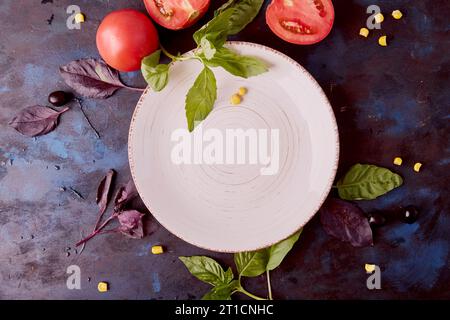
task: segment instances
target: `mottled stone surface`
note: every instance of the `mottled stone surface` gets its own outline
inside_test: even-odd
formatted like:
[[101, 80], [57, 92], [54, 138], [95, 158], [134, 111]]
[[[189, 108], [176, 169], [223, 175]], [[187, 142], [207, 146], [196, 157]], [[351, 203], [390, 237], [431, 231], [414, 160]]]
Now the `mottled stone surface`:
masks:
[[[272, 273], [274, 294], [279, 299], [406, 298], [450, 298], [449, 254], [450, 250], [449, 183], [450, 154], [449, 139], [449, 5], [447, 0], [423, 1], [379, 1], [386, 18], [382, 29], [364, 40], [357, 35], [367, 16], [365, 10], [372, 0], [335, 0], [336, 18], [335, 25], [329, 37], [319, 44], [306, 47], [290, 45], [275, 37], [265, 25], [263, 14], [235, 39], [257, 42], [278, 49], [300, 62], [318, 81], [331, 100], [338, 122], [341, 145], [339, 176], [356, 162], [379, 164], [395, 170], [404, 177], [405, 185], [380, 199], [359, 203], [364, 210], [391, 210], [403, 205], [415, 204], [422, 214], [417, 222], [411, 225], [393, 222], [375, 232], [375, 246], [358, 250], [325, 235], [317, 216], [306, 226], [299, 242], [280, 268]], [[56, 89], [67, 89], [58, 73], [58, 66], [74, 59], [97, 55], [95, 44], [95, 31], [103, 16], [114, 9], [132, 7], [143, 10], [142, 1], [136, 0], [55, 0], [42, 4], [40, 0], [2, 0], [0, 7], [0, 299], [42, 298], [73, 299], [198, 299], [209, 287], [191, 277], [178, 260], [177, 256], [205, 254], [231, 264], [233, 256], [203, 251], [178, 239], [152, 220], [148, 222], [150, 234], [142, 240], [130, 240], [117, 235], [102, 236], [89, 243], [81, 255], [74, 252], [74, 243], [79, 239], [81, 230], [89, 231], [95, 221], [97, 209], [95, 198], [97, 184], [109, 167], [119, 171], [118, 184], [128, 180], [127, 135], [131, 114], [140, 95], [122, 89], [108, 100], [84, 100], [86, 111], [103, 137], [98, 141], [87, 126], [76, 106], [62, 116], [59, 127], [48, 135], [34, 139], [21, 136], [6, 124], [20, 108], [38, 103], [45, 104], [48, 93]], [[198, 25], [184, 31], [174, 32], [159, 29], [162, 43], [170, 50], [183, 52], [193, 47], [191, 35]], [[366, 276], [363, 265], [368, 262], [380, 265], [382, 272], [382, 290], [370, 291], [366, 288]], [[66, 9], [69, 4], [79, 4], [88, 19], [79, 30], [68, 30]], [[82, 273], [82, 290], [67, 290], [66, 285], [66, 268], [73, 264], [80, 265]], [[247, 281], [249, 290], [265, 295], [265, 280], [261, 277]], [[126, 83], [142, 87], [145, 83], [138, 72], [121, 76]], [[150, 252], [151, 245], [163, 243], [169, 252], [155, 257]], [[389, 47], [381, 48], [375, 41], [382, 32], [390, 36]], [[103, 295], [96, 291], [98, 281], [109, 281], [111, 290]], [[388, 15], [394, 8], [404, 11], [403, 20], [395, 21]], [[424, 163], [423, 170], [418, 174], [411, 171], [415, 161]], [[397, 155], [404, 159], [403, 167], [393, 167], [392, 160]], [[78, 191], [84, 200], [70, 192], [70, 186]]]

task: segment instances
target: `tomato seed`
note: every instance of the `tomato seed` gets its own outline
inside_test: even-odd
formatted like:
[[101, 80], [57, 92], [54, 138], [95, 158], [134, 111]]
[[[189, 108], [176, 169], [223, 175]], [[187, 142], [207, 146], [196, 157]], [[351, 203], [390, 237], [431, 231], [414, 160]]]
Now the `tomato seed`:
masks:
[[311, 34], [312, 32], [311, 28], [308, 26], [296, 21], [291, 21], [281, 20], [280, 23], [281, 26], [285, 29], [289, 31], [294, 33], [305, 34]]
[[168, 10], [166, 9], [162, 0], [154, 0], [155, 5], [158, 9], [161, 14], [166, 17], [170, 17], [174, 15], [173, 10]]

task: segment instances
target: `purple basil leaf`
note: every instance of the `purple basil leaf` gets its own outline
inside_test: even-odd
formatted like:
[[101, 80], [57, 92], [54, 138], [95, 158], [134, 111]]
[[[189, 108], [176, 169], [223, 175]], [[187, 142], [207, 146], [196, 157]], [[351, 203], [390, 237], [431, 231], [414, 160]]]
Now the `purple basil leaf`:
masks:
[[353, 247], [360, 247], [373, 245], [372, 231], [368, 221], [362, 210], [354, 204], [338, 199], [330, 199], [325, 202], [320, 211], [320, 217], [322, 225], [327, 234], [345, 242], [350, 242]]
[[37, 105], [23, 108], [8, 124], [22, 134], [31, 137], [47, 134], [57, 127], [59, 115], [69, 110], [68, 106], [60, 111], [56, 111], [48, 107]]
[[95, 98], [104, 99], [109, 97], [117, 90], [125, 86], [120, 80], [118, 71], [109, 67], [106, 63], [99, 59], [89, 58], [76, 60], [60, 67], [60, 73], [66, 83], [76, 92], [80, 95], [87, 98]]
[[114, 202], [115, 205], [113, 210], [117, 212], [122, 210], [123, 208], [137, 197], [138, 197], [138, 193], [134, 183], [132, 179], [125, 185], [120, 187], [116, 195]]
[[132, 238], [141, 239], [144, 235], [143, 222], [142, 220], [145, 215], [135, 210], [129, 210], [121, 212], [118, 216], [118, 220], [121, 226], [117, 229], [123, 234]]
[[104, 213], [107, 207], [109, 200], [111, 186], [113, 179], [115, 175], [115, 171], [112, 169], [110, 169], [100, 183], [98, 187], [96, 201], [99, 206], [100, 210], [100, 214]]

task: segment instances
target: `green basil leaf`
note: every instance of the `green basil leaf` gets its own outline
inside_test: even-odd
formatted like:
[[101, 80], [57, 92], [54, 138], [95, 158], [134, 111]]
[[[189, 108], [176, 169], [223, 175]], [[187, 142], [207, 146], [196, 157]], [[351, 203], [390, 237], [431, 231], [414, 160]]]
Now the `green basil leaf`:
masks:
[[161, 64], [150, 70], [148, 70], [144, 67], [142, 71], [143, 76], [146, 81], [154, 91], [161, 91], [166, 86], [168, 82], [169, 72], [169, 65]]
[[256, 251], [235, 253], [234, 259], [238, 272], [240, 276], [253, 277], [263, 274], [264, 272], [273, 270], [278, 267], [297, 241], [302, 231], [302, 229], [288, 238], [267, 248], [261, 249]]
[[292, 248], [299, 238], [302, 231], [302, 229], [288, 238], [266, 249], [268, 253], [269, 258], [267, 263], [266, 270], [269, 271], [273, 270], [279, 266], [285, 257]]
[[157, 50], [151, 54], [147, 56], [142, 59], [141, 65], [144, 64], [148, 67], [154, 67], [159, 64], [161, 52], [161, 50]]
[[[229, 23], [228, 30], [228, 35], [232, 35], [236, 34], [246, 27], [256, 17], [260, 10], [264, 0], [243, 0], [239, 1], [234, 1], [234, 3], [228, 4], [229, 8], [235, 9], [228, 22]], [[224, 11], [229, 10], [228, 8]]]
[[200, 29], [193, 35], [195, 42], [199, 45], [202, 38], [205, 36], [214, 44], [216, 48], [220, 47], [225, 43], [227, 36], [236, 34], [246, 27], [258, 14], [263, 4], [264, 0], [241, 0], [239, 1], [229, 1], [220, 7], [215, 13], [215, 17]]
[[231, 7], [236, 4], [239, 0], [229, 0], [217, 9], [214, 12], [214, 17], [215, 17], [222, 12], [230, 7]]
[[232, 269], [229, 267], [225, 273], [224, 282], [225, 283], [229, 283], [234, 279], [234, 275]]
[[338, 181], [337, 186], [339, 195], [342, 199], [349, 200], [369, 200], [374, 199], [403, 184], [403, 180], [401, 176], [387, 169], [373, 165], [361, 164], [357, 164], [352, 166], [345, 176], [340, 180]]
[[209, 68], [205, 66], [194, 82], [194, 84], [188, 92], [186, 98], [185, 108], [189, 131], [193, 130], [197, 122], [204, 120], [211, 111], [214, 105], [214, 103], [217, 97], [217, 91], [216, 80], [213, 72]]
[[201, 45], [201, 40], [205, 37], [214, 44], [215, 47], [221, 47], [225, 43], [228, 33], [229, 21], [234, 12], [234, 8], [229, 8], [221, 13], [211, 20], [200, 29], [194, 33], [193, 37], [197, 45]]
[[212, 43], [205, 37], [204, 36], [201, 40], [200, 45], [202, 49], [202, 53], [206, 60], [209, 60], [213, 58], [216, 52], [217, 51]]
[[233, 75], [245, 78], [258, 75], [268, 71], [268, 67], [264, 62], [257, 58], [248, 56], [243, 56], [238, 54], [227, 48], [224, 47], [217, 49], [213, 57], [208, 60], [202, 53], [200, 57], [205, 64], [211, 67], [221, 67]]
[[240, 252], [234, 254], [234, 259], [238, 272], [240, 276], [253, 277], [259, 276], [265, 272], [268, 260], [269, 259], [268, 252], [266, 249], [256, 251], [248, 252]]
[[232, 270], [231, 273], [231, 280], [230, 277], [230, 269], [225, 273], [223, 269], [214, 259], [204, 256], [194, 256], [190, 257], [178, 257], [185, 265], [191, 274], [197, 278], [202, 281], [210, 284], [214, 286], [220, 286], [228, 283], [233, 279]]
[[144, 58], [141, 63], [141, 71], [143, 76], [146, 81], [154, 91], [160, 91], [166, 86], [168, 82], [169, 72], [169, 65], [165, 64], [159, 64], [161, 50], [157, 50], [152, 54]]
[[239, 282], [235, 280], [227, 284], [221, 285], [214, 287], [206, 294], [202, 297], [202, 300], [231, 300], [231, 295], [235, 289], [239, 288]]

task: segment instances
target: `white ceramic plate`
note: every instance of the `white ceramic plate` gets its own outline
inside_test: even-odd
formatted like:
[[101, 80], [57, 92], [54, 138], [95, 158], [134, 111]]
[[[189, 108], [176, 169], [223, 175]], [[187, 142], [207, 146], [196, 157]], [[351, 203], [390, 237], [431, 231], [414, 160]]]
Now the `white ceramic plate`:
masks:
[[[170, 72], [170, 81], [165, 89], [158, 93], [146, 90], [137, 105], [132, 120], [129, 135], [129, 158], [132, 175], [139, 193], [154, 217], [167, 229], [182, 239], [194, 245], [214, 251], [231, 252], [256, 250], [273, 244], [291, 235], [308, 222], [318, 210], [328, 194], [335, 176], [338, 161], [339, 147], [337, 126], [331, 106], [321, 88], [308, 72], [287, 56], [270, 48], [256, 44], [240, 42], [229, 42], [227, 46], [240, 53], [261, 58], [270, 65], [270, 71], [262, 75], [246, 79], [235, 77], [219, 68], [213, 68], [217, 81], [217, 99], [214, 109], [202, 123], [202, 131], [213, 128], [225, 133], [225, 129], [279, 129], [279, 169], [276, 175], [261, 175], [261, 164], [176, 164], [172, 161], [171, 152], [176, 143], [170, 139], [174, 130], [187, 127], [185, 113], [185, 96], [202, 67], [198, 61], [192, 60], [174, 63]], [[240, 106], [231, 106], [229, 97], [242, 86], [248, 88], [248, 92]]]

